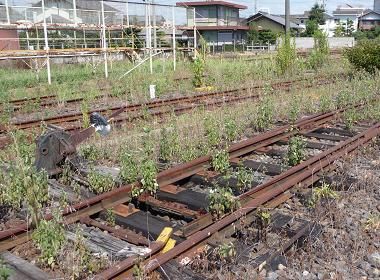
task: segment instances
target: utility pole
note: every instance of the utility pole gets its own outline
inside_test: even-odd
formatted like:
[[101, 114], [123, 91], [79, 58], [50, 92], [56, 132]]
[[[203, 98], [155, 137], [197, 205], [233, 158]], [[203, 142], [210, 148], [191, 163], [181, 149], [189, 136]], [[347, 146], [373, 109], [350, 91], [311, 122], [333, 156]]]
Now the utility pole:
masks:
[[290, 32], [290, 0], [285, 0], [285, 31], [288, 36]]
[[254, 0], [254, 14], [258, 13], [257, 12], [257, 0]]

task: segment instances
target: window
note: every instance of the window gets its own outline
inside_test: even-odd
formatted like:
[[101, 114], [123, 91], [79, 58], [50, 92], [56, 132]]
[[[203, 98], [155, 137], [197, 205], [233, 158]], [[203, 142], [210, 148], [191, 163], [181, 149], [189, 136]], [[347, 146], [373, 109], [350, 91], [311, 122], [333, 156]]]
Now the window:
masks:
[[334, 19], [334, 21], [336, 24], [340, 23], [340, 19]]

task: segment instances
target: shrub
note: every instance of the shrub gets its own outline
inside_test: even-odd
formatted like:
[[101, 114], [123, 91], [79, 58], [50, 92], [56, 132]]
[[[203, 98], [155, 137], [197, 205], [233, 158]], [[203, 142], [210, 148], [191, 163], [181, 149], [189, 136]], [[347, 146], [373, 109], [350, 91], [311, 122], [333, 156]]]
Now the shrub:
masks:
[[226, 213], [234, 211], [238, 207], [239, 203], [233, 195], [232, 190], [229, 188], [220, 188], [219, 186], [215, 186], [215, 187], [211, 189], [208, 196], [209, 202], [209, 211], [214, 215], [218, 217], [218, 218]]
[[142, 163], [140, 167], [141, 177], [141, 188], [135, 187], [132, 190], [132, 195], [133, 197], [137, 197], [143, 193], [146, 192], [150, 193], [151, 195], [155, 195], [159, 187], [159, 186], [156, 179], [157, 173], [157, 168], [154, 161], [149, 159], [145, 159]]
[[123, 151], [120, 156], [120, 169], [119, 176], [122, 181], [127, 183], [131, 183], [136, 181], [138, 177], [138, 165], [133, 156], [129, 153], [125, 151]]
[[32, 238], [37, 247], [41, 250], [41, 261], [51, 267], [54, 267], [57, 257], [65, 242], [66, 241], [64, 229], [58, 218], [59, 214], [55, 212], [53, 219], [48, 221], [46, 220], [41, 220], [36, 229], [32, 234]]
[[255, 126], [257, 130], [262, 131], [267, 128], [271, 124], [273, 120], [274, 110], [273, 100], [268, 96], [265, 96], [263, 100], [261, 101], [259, 105], [257, 114], [257, 118]]
[[294, 136], [289, 140], [288, 149], [287, 153], [288, 163], [290, 166], [294, 166], [298, 164], [304, 159], [305, 155], [305, 145], [306, 147], [305, 140], [300, 136]]
[[91, 169], [87, 177], [88, 178], [89, 186], [90, 190], [96, 193], [97, 194], [103, 193], [109, 191], [113, 189], [115, 185], [115, 183], [112, 176], [107, 174], [101, 174]]
[[204, 61], [199, 55], [194, 61], [192, 65], [193, 73], [194, 73], [193, 84], [196, 87], [202, 87], [204, 84], [204, 78], [203, 80], [205, 65]]
[[229, 159], [229, 154], [227, 150], [220, 150], [215, 152], [211, 159], [211, 165], [214, 170], [218, 172], [223, 173], [227, 172], [230, 166]]
[[177, 127], [173, 126], [171, 126], [167, 128], [163, 128], [161, 131], [160, 144], [160, 157], [163, 161], [167, 161], [172, 160], [179, 151], [180, 149], [180, 145], [177, 131]]
[[315, 69], [320, 68], [325, 62], [327, 58], [329, 51], [328, 41], [327, 36], [324, 32], [318, 30], [313, 34], [314, 40], [314, 47], [308, 59], [308, 64], [310, 68]]
[[292, 43], [292, 38], [288, 35], [282, 37], [280, 45], [279, 44], [276, 59], [277, 69], [280, 74], [284, 74], [288, 71], [292, 69], [293, 66], [296, 59], [296, 52], [295, 41], [294, 39]]
[[380, 67], [380, 44], [376, 41], [365, 40], [358, 43], [355, 47], [346, 49], [344, 52], [344, 56], [346, 56], [350, 62], [357, 69], [363, 69], [371, 73], [375, 73]]

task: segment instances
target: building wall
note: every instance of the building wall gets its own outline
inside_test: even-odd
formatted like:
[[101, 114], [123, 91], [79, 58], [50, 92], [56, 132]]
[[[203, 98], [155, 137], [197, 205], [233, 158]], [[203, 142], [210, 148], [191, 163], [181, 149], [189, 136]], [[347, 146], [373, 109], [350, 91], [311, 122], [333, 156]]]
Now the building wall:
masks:
[[11, 50], [19, 50], [20, 48], [17, 30], [10, 30], [0, 29], [0, 51]]
[[[356, 40], [352, 37], [334, 37], [332, 38], [328, 38], [328, 44], [330, 48], [330, 49], [334, 49], [354, 46]], [[312, 37], [296, 37], [295, 40], [296, 48], [299, 49], [310, 49], [314, 47], [314, 38]]]
[[[203, 6], [195, 7], [196, 15], [195, 14], [196, 21], [196, 25], [201, 26], [235, 26], [240, 24], [239, 15], [239, 9], [233, 8], [217, 5], [212, 6]], [[188, 10], [188, 16], [187, 14], [188, 21], [188, 25], [191, 26], [193, 25], [193, 10]]]
[[271, 30], [274, 32], [280, 32], [284, 31], [284, 30], [283, 26], [268, 19], [264, 17], [262, 17], [258, 19], [251, 22], [254, 22], [256, 26], [260, 27], [263, 29], [267, 30]]

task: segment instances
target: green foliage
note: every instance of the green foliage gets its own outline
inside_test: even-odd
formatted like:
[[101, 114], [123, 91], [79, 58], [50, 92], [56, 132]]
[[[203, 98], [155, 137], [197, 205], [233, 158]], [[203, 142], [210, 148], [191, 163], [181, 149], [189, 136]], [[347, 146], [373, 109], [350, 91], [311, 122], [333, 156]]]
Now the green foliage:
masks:
[[264, 228], [265, 226], [269, 225], [271, 218], [271, 213], [267, 210], [260, 210], [257, 212], [257, 216], [260, 220], [262, 226], [263, 224]]
[[276, 44], [277, 34], [271, 30], [263, 30], [261, 29], [259, 30], [255, 23], [251, 23], [249, 27], [249, 30], [247, 35], [248, 37], [248, 42], [252, 44]]
[[344, 26], [339, 22], [339, 23], [336, 27], [334, 31], [334, 36], [337, 37], [342, 37], [344, 36], [346, 31]]
[[301, 102], [300, 98], [294, 95], [294, 96], [291, 97], [291, 101], [289, 109], [289, 120], [291, 124], [294, 124], [298, 119], [301, 111], [300, 104], [301, 106]]
[[363, 40], [369, 39], [372, 40], [377, 38], [380, 37], [380, 26], [376, 26], [376, 27], [370, 30], [359, 30], [353, 33], [354, 38], [358, 41]]
[[279, 74], [284, 74], [292, 70], [293, 67], [297, 57], [296, 54], [295, 40], [291, 40], [293, 39], [288, 35], [286, 35], [281, 38], [281, 42], [279, 46], [278, 47], [277, 53], [275, 58], [276, 62], [277, 70]]
[[81, 108], [82, 118], [82, 127], [85, 128], [89, 127], [90, 126], [89, 111], [89, 105], [87, 101], [85, 100], [83, 100], [80, 107]]
[[356, 69], [363, 69], [370, 73], [375, 73], [380, 67], [380, 44], [375, 41], [366, 40], [360, 42], [355, 46], [351, 48], [347, 48], [344, 53], [344, 55]]
[[239, 204], [239, 203], [233, 195], [232, 190], [229, 188], [221, 188], [218, 186], [214, 186], [209, 192], [208, 198], [209, 202], [209, 210], [212, 214], [218, 218], [225, 214], [229, 212], [231, 212], [238, 208]]
[[126, 183], [131, 183], [136, 181], [138, 177], [138, 165], [134, 157], [130, 153], [126, 151], [122, 151], [121, 155], [119, 156], [120, 158], [120, 169], [119, 176], [122, 181]]
[[203, 59], [199, 55], [193, 62], [192, 67], [194, 75], [193, 81], [193, 85], [196, 87], [200, 87], [204, 86], [204, 78], [205, 63]]
[[92, 169], [91, 169], [87, 176], [88, 181], [90, 190], [95, 193], [98, 194], [110, 191], [115, 187], [115, 182], [112, 176], [108, 174], [101, 174]]
[[137, 197], [142, 194], [142, 193], [147, 192], [152, 195], [155, 195], [159, 187], [159, 186], [156, 179], [157, 175], [157, 168], [154, 161], [149, 159], [145, 159], [142, 163], [140, 167], [141, 177], [140, 184], [141, 182], [141, 187], [133, 187], [132, 191], [132, 195], [133, 197]]
[[333, 101], [331, 97], [332, 96], [330, 96], [326, 94], [322, 94], [319, 100], [319, 106], [320, 112], [326, 112], [332, 109], [332, 105]]
[[17, 139], [14, 139], [14, 143], [12, 149], [14, 152], [15, 159], [6, 171], [0, 169], [0, 204], [8, 205], [18, 210], [25, 202], [31, 214], [33, 223], [36, 225], [41, 217], [40, 210], [48, 200], [48, 177], [46, 171], [37, 171], [32, 162], [33, 162], [28, 152], [25, 151], [22, 144], [19, 144]]
[[212, 156], [211, 161], [211, 165], [214, 170], [221, 173], [226, 173], [228, 170], [230, 166], [229, 159], [229, 154], [227, 150], [217, 150]]
[[116, 223], [115, 216], [115, 215], [112, 209], [110, 208], [106, 210], [106, 222], [111, 226], [115, 226], [115, 221]]
[[80, 149], [79, 154], [85, 158], [87, 160], [92, 162], [97, 160], [100, 158], [101, 154], [100, 150], [94, 145], [82, 145]]
[[256, 122], [255, 126], [257, 130], [262, 131], [268, 128], [273, 121], [274, 113], [274, 107], [273, 100], [269, 96], [265, 96], [259, 104], [258, 109]]
[[314, 33], [314, 47], [308, 59], [308, 63], [309, 67], [316, 70], [318, 68], [322, 67], [322, 66], [326, 61], [328, 57], [329, 51], [328, 41], [327, 34], [319, 30], [315, 32]]
[[344, 111], [343, 116], [344, 123], [346, 128], [347, 129], [351, 131], [352, 130], [355, 123], [356, 122], [359, 120], [359, 116], [358, 112], [354, 109], [351, 109]]
[[5, 264], [4, 263], [2, 259], [0, 259], [0, 280], [6, 280], [10, 279], [11, 274], [12, 270]]
[[36, 244], [37, 248], [41, 250], [41, 261], [51, 267], [55, 266], [57, 259], [59, 253], [66, 241], [65, 231], [61, 223], [60, 213], [54, 213], [53, 217], [50, 221], [44, 220], [40, 221], [32, 235], [32, 241]]
[[219, 245], [216, 249], [217, 249], [217, 253], [220, 258], [220, 259], [225, 260], [231, 259], [231, 258], [235, 257], [237, 252], [236, 251], [235, 245], [231, 242], [227, 243], [223, 243]]
[[315, 20], [308, 20], [306, 23], [306, 28], [304, 32], [302, 34], [303, 37], [310, 37], [314, 35], [317, 30], [318, 32], [319, 27], [318, 22]]
[[221, 139], [220, 132], [217, 122], [213, 119], [209, 117], [206, 117], [204, 120], [204, 127], [205, 131], [209, 146], [214, 147], [218, 146], [220, 143]]
[[180, 149], [180, 144], [178, 134], [178, 130], [176, 126], [169, 126], [171, 127], [161, 129], [160, 148], [160, 158], [164, 161], [169, 161], [174, 159], [175, 155], [177, 155]]
[[314, 21], [318, 24], [320, 25], [324, 25], [325, 23], [325, 14], [324, 16], [325, 10], [323, 6], [318, 4], [319, 3], [315, 3], [311, 10], [310, 11], [309, 16], [309, 20], [313, 20]]
[[231, 117], [228, 117], [224, 119], [224, 127], [226, 136], [226, 140], [231, 142], [232, 141], [233, 141], [238, 137], [239, 131], [238, 125], [235, 120]]
[[240, 193], [242, 193], [246, 190], [250, 188], [250, 185], [254, 179], [254, 176], [251, 170], [248, 169], [243, 166], [239, 166], [234, 173], [234, 177], [236, 177], [237, 181], [237, 187]]
[[314, 207], [318, 201], [319, 201], [322, 199], [334, 199], [338, 198], [338, 193], [332, 189], [330, 185], [324, 182], [323, 182], [321, 186], [314, 189], [313, 190], [311, 198], [309, 202], [310, 207]]
[[288, 163], [290, 166], [294, 166], [300, 163], [305, 157], [305, 150], [306, 144], [304, 139], [300, 136], [295, 136], [290, 138], [288, 145], [288, 149], [287, 154]]

